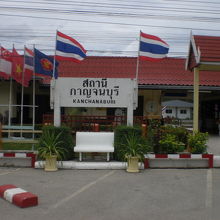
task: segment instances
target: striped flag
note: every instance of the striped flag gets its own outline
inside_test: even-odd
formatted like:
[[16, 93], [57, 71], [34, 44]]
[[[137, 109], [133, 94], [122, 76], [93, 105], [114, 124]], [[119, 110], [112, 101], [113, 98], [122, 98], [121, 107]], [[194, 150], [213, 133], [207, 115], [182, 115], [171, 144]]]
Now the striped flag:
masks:
[[34, 55], [33, 51], [25, 47], [24, 50], [24, 84], [25, 86], [29, 86], [29, 82], [32, 78], [32, 77], [34, 70], [34, 65], [33, 63], [34, 59]]
[[165, 114], [167, 106], [163, 106], [161, 110], [163, 116], [164, 113]]
[[12, 65], [12, 53], [8, 50], [4, 48], [1, 45], [0, 48], [0, 77], [3, 77], [5, 79], [9, 79], [11, 77]]
[[140, 44], [139, 53], [139, 57], [141, 60], [152, 61], [157, 61], [162, 59], [165, 58], [168, 53], [169, 49], [169, 45], [164, 41], [158, 37], [140, 32]]
[[56, 60], [60, 60], [76, 62], [81, 62], [86, 56], [86, 51], [81, 44], [74, 39], [58, 31], [57, 32], [57, 36], [56, 47], [55, 58]]
[[23, 84], [23, 65], [24, 61], [23, 60], [23, 56], [20, 55], [14, 47], [13, 46], [12, 55], [12, 68], [11, 77], [17, 82], [25, 86], [27, 86]]

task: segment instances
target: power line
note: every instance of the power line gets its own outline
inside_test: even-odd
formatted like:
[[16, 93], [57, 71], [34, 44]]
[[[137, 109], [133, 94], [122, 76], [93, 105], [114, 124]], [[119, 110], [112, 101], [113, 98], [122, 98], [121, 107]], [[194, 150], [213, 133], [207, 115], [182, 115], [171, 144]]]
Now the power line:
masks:
[[[68, 21], [73, 21], [86, 23], [101, 24], [119, 25], [125, 26], [148, 27], [157, 28], [174, 29], [179, 29], [186, 30], [190, 31], [192, 29], [189, 27], [184, 27], [172, 26], [170, 27], [162, 25], [154, 25], [138, 24], [124, 23], [120, 22], [116, 22], [100, 21], [93, 21], [89, 20], [75, 19], [59, 18], [55, 17], [44, 17], [24, 15], [6, 14], [0, 14], [0, 15], [4, 16], [15, 17], [22, 17], [31, 18], [46, 19], [51, 20]], [[197, 28], [193, 30], [208, 31], [215, 31], [219, 32], [219, 30], [208, 29], [202, 28]]]
[[[18, 10], [25, 11], [30, 11], [30, 12], [34, 11], [39, 12], [37, 11], [42, 11], [48, 13], [57, 13], [61, 14], [72, 15], [72, 13], [78, 14], [82, 14], [88, 16], [94, 16], [94, 15], [110, 17], [123, 17], [121, 18], [130, 17], [138, 17], [143, 19], [144, 18], [157, 19], [176, 20], [186, 21], [209, 22], [219, 22], [220, 20], [220, 18], [205, 17], [185, 16], [166, 15], [154, 15], [146, 14], [126, 13], [120, 13], [104, 12], [92, 11], [86, 10], [88, 11], [76, 10], [70, 10], [50, 9], [42, 9], [28, 8], [8, 7], [2, 7], [0, 10], [8, 10], [6, 9], [16, 10], [16, 13]], [[219, 14], [220, 16], [220, 13], [211, 13], [214, 14]]]
[[[130, 8], [125, 7], [125, 9], [131, 9], [136, 11], [138, 10], [146, 12], [146, 10], [161, 12], [161, 11], [172, 12], [192, 12], [197, 14], [210, 13], [205, 15], [211, 15], [216, 14], [216, 15], [220, 14], [218, 9], [213, 8], [209, 9], [207, 9], [207, 5], [205, 9], [201, 8], [199, 8], [193, 9], [192, 7], [186, 8], [180, 7], [176, 7], [156, 6], [143, 6], [131, 5]], [[46, 7], [42, 8], [41, 6], [35, 7], [24, 7], [23, 5], [19, 7], [14, 5], [12, 6], [1, 6], [1, 9], [5, 9], [10, 10], [8, 9], [15, 10], [33, 11], [52, 12], [69, 13], [73, 12], [82, 13], [93, 13], [91, 12], [109, 15], [112, 14], [118, 15], [116, 14], [132, 14], [137, 16], [139, 14], [135, 13], [120, 13], [109, 11], [109, 7], [107, 11], [100, 10], [102, 11], [94, 10], [88, 10], [83, 9], [79, 10], [73, 9], [66, 9]], [[97, 7], [104, 7], [105, 3], [101, 3], [103, 4]], [[92, 7], [92, 5], [87, 5], [87, 7]], [[123, 9], [120, 7], [118, 7], [119, 10]], [[66, 5], [62, 3], [62, 7]], [[115, 5], [111, 6], [115, 8]]]

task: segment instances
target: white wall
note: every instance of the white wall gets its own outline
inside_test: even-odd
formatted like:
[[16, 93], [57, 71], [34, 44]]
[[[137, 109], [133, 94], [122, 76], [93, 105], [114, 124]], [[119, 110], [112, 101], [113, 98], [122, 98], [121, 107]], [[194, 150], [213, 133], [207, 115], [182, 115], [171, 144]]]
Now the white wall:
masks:
[[[191, 108], [187, 107], [167, 107], [165, 108], [167, 109], [162, 112], [163, 118], [169, 117], [173, 118], [172, 117], [180, 119], [191, 119]], [[172, 110], [172, 113], [167, 113], [168, 110]], [[181, 113], [181, 111], [185, 111], [186, 113], [187, 114]]]
[[[175, 119], [176, 115], [176, 108], [174, 107], [167, 107], [162, 113], [163, 118], [170, 117], [170, 118], [174, 117]], [[173, 112], [171, 113], [167, 113], [167, 111], [168, 111], [170, 110]]]
[[[178, 108], [177, 113], [177, 118], [180, 119], [189, 119], [190, 117], [190, 108], [184, 108], [180, 107], [182, 108]], [[185, 113], [187, 114], [183, 114], [183, 112], [181, 114], [181, 111], [187, 112]]]

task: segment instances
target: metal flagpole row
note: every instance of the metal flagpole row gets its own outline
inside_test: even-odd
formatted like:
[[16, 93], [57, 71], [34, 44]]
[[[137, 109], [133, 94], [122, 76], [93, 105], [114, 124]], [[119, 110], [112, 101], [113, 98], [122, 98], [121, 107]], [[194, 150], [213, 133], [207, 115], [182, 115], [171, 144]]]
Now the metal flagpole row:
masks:
[[134, 97], [134, 101], [136, 98], [136, 102], [134, 108], [135, 109], [136, 109], [138, 105], [138, 80], [139, 66], [140, 58], [139, 60], [140, 52], [140, 42], [141, 30], [139, 36], [139, 41], [138, 54], [137, 58], [136, 71], [135, 80], [135, 84], [134, 95], [137, 97]]
[[136, 78], [135, 76], [136, 80], [138, 80], [138, 76], [139, 66], [139, 62], [140, 48], [140, 42], [141, 30], [139, 36], [139, 41], [138, 54], [137, 59], [136, 72]]
[[23, 111], [24, 105], [23, 107], [24, 97], [24, 85], [23, 87], [24, 79], [24, 74], [25, 60], [25, 45], [24, 47], [24, 56], [23, 63], [22, 78], [22, 83], [21, 87], [22, 85], [21, 89], [22, 87], [21, 94], [21, 116], [20, 114], [21, 120], [20, 124], [21, 130], [20, 137], [24, 136], [23, 135], [22, 129], [23, 125]]
[[[36, 90], [35, 92], [36, 88], [35, 89], [36, 85], [36, 81], [35, 68], [35, 55], [34, 53], [33, 60], [33, 64], [34, 68], [33, 73], [33, 114], [32, 127], [33, 125], [32, 131], [33, 131], [32, 135], [32, 139], [36, 138], [35, 137], [34, 131], [35, 129], [35, 94]], [[35, 45], [33, 45], [33, 52], [35, 48]], [[32, 147], [33, 149], [33, 146]]]
[[50, 87], [50, 105], [51, 109], [54, 109], [54, 90], [56, 81], [55, 78], [56, 62], [56, 58], [55, 60], [56, 54], [57, 38], [57, 31], [56, 29], [56, 33], [55, 46], [54, 56], [53, 65], [53, 74]]
[[[0, 150], [2, 150], [3, 149], [2, 144], [2, 123], [3, 123], [0, 119]], [[1, 56], [1, 43], [0, 45], [0, 58]], [[0, 66], [1, 64], [1, 58], [0, 60]]]
[[[12, 75], [10, 78], [10, 86], [9, 91], [10, 89], [9, 94], [9, 103], [8, 107], [9, 111], [8, 109], [9, 112], [8, 117], [8, 126], [11, 127], [11, 118], [12, 110], [11, 112], [12, 108], [11, 110], [12, 104], [12, 82], [13, 84], [12, 79]], [[10, 138], [11, 134], [10, 129], [8, 133], [8, 138]], [[13, 45], [13, 50], [14, 48], [14, 43]]]

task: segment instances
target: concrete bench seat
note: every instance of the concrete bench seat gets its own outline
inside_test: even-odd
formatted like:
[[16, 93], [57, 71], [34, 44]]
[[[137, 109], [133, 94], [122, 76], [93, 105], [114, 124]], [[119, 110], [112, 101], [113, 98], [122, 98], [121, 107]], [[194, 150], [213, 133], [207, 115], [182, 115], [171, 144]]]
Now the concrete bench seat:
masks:
[[107, 161], [111, 160], [110, 159], [110, 153], [113, 152], [114, 152], [114, 132], [76, 132], [76, 145], [74, 148], [74, 152], [79, 152], [79, 160], [82, 161], [82, 153], [98, 152], [101, 153], [107, 153]]

